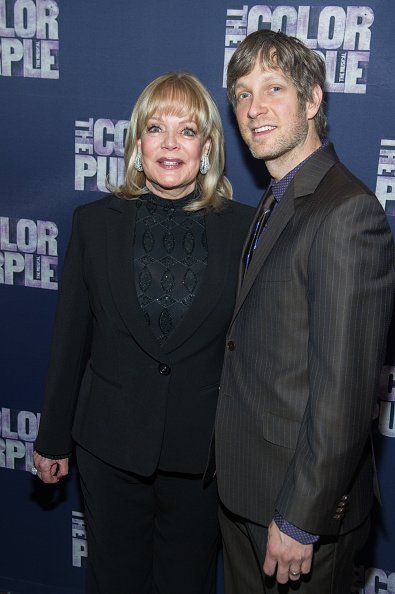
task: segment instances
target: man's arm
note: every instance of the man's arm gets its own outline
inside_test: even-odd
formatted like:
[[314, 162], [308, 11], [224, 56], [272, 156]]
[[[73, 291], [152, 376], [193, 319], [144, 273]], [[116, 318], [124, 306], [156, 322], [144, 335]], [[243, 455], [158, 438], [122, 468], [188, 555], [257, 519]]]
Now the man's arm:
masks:
[[[392, 310], [393, 276], [393, 251], [392, 236], [381, 208], [373, 197], [362, 194], [345, 201], [328, 215], [318, 231], [309, 258], [307, 291], [309, 312], [309, 344], [308, 359], [309, 399], [305, 412], [295, 453], [276, 503], [277, 509], [285, 519], [302, 529], [315, 534], [336, 533], [340, 521], [334, 517], [339, 499], [348, 491], [368, 438], [375, 398], [375, 391], [382, 361], [387, 330]], [[284, 580], [286, 568], [302, 566], [304, 572], [311, 566], [312, 545], [302, 545], [293, 539], [289, 542], [271, 523], [268, 547], [264, 570], [271, 573], [278, 562], [277, 580]]]

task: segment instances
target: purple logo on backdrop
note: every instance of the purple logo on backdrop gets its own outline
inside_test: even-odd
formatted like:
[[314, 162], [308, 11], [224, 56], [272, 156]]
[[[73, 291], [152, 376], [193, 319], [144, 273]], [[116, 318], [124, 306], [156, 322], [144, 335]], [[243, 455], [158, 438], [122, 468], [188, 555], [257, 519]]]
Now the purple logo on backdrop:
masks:
[[360, 590], [356, 591], [360, 594], [395, 594], [395, 573], [376, 568], [368, 568], [365, 573], [365, 585]]
[[114, 120], [102, 118], [95, 120], [91, 118], [75, 122], [75, 190], [102, 191], [107, 193], [106, 178], [114, 185], [120, 185], [124, 178], [124, 162], [123, 158], [126, 135], [129, 122], [125, 120]]
[[289, 35], [297, 37], [323, 57], [326, 63], [327, 73], [327, 90], [330, 92], [366, 94], [367, 72], [370, 57], [371, 29], [374, 19], [374, 11], [369, 6], [313, 6], [303, 5], [298, 7], [283, 5], [277, 7], [269, 5], [244, 5], [239, 9], [227, 9], [223, 79], [223, 86], [226, 87], [226, 74], [229, 61], [233, 53], [242, 40], [250, 33], [260, 29], [280, 30]]
[[86, 562], [88, 555], [88, 547], [86, 533], [86, 528], [84, 514], [77, 511], [72, 511], [72, 551], [73, 567], [86, 567]]
[[20, 411], [7, 408], [2, 408], [0, 414], [0, 468], [5, 468], [15, 470], [22, 470], [30, 472], [32, 467], [34, 442], [37, 436], [40, 418], [40, 414], [27, 411]]
[[13, 285], [19, 285], [28, 287], [57, 290], [58, 286], [57, 278], [58, 274], [58, 255], [57, 244], [58, 228], [54, 222], [48, 221], [0, 217], [0, 284]]
[[395, 215], [395, 140], [386, 139], [382, 139], [379, 157], [376, 186], [376, 194], [387, 214], [393, 218]]
[[379, 430], [382, 435], [389, 437], [395, 438], [395, 366], [384, 366], [382, 372], [380, 379], [379, 396], [380, 401], [379, 424]]
[[0, 0], [0, 76], [15, 76], [52, 79], [59, 79], [59, 35], [57, 18], [59, 13], [58, 3], [54, 0]]

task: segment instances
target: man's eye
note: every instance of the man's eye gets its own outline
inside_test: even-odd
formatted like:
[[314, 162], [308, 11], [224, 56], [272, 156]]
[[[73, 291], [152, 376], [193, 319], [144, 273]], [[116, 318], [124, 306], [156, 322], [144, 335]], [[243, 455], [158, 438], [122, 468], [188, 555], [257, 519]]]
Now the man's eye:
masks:
[[186, 127], [182, 129], [181, 133], [185, 136], [196, 136], [197, 132], [193, 128], [189, 127]]
[[237, 98], [238, 100], [242, 100], [248, 98], [250, 95], [251, 94], [247, 92], [243, 92], [239, 94]]
[[272, 89], [272, 91], [277, 92], [281, 90], [281, 87], [277, 86], [273, 86]]

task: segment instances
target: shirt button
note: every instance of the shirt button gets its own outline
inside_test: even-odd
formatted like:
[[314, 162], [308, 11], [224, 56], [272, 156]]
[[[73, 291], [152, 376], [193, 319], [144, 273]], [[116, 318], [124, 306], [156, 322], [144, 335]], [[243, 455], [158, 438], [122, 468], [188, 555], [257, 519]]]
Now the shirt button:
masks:
[[234, 341], [228, 341], [227, 346], [229, 351], [233, 351], [235, 350], [235, 346], [236, 346]]
[[163, 363], [159, 363], [158, 368], [158, 370], [160, 374], [165, 376], [170, 374], [171, 370], [171, 369], [167, 364]]

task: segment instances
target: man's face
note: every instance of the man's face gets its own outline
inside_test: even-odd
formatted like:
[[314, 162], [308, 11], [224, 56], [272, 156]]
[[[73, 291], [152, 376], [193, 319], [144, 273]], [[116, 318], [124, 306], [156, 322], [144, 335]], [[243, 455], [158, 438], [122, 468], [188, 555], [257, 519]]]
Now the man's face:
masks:
[[295, 161], [300, 162], [309, 131], [308, 111], [300, 105], [294, 83], [279, 69], [263, 69], [257, 61], [252, 71], [248, 74], [238, 79], [236, 86], [236, 115], [241, 134], [254, 157], [268, 161], [278, 160]]

